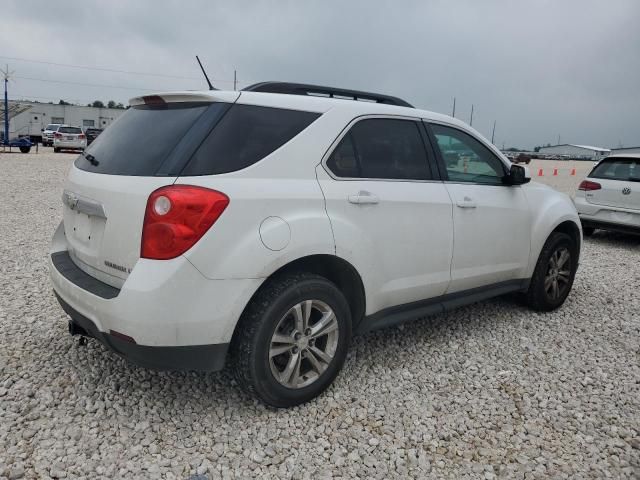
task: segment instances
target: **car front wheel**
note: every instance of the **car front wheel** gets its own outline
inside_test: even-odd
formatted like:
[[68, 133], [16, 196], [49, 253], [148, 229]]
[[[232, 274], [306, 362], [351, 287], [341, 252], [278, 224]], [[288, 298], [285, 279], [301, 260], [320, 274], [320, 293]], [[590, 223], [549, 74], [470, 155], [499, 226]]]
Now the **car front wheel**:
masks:
[[566, 299], [572, 287], [578, 264], [578, 248], [575, 242], [569, 235], [559, 232], [554, 232], [548, 238], [541, 252], [526, 296], [527, 304], [532, 308], [539, 311], [551, 311], [561, 306]]
[[231, 347], [231, 364], [236, 378], [242, 388], [263, 402], [275, 407], [288, 407], [303, 403], [317, 396], [331, 384], [339, 372], [345, 360], [351, 335], [351, 318], [348, 304], [344, 296], [336, 286], [325, 278], [312, 274], [301, 273], [289, 275], [272, 280], [259, 291], [249, 304], [237, 328]]

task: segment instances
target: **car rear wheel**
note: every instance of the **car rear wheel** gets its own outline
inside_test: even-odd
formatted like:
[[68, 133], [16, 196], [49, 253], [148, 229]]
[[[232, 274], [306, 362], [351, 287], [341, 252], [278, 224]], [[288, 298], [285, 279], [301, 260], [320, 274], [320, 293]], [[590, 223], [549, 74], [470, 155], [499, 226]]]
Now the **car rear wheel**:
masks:
[[309, 401], [325, 390], [333, 381], [339, 372], [345, 360], [351, 335], [351, 318], [348, 304], [344, 296], [333, 283], [322, 277], [312, 274], [301, 273], [289, 275], [272, 280], [259, 291], [249, 304], [237, 328], [232, 343], [230, 360], [234, 374], [242, 388], [263, 402], [275, 407], [289, 407]]
[[60, 152], [60, 148], [56, 147], [54, 147], [54, 153], [56, 153]]
[[548, 238], [540, 254], [526, 297], [527, 304], [536, 311], [551, 311], [561, 306], [566, 299], [572, 287], [578, 264], [578, 249], [574, 241], [569, 235], [559, 232], [554, 232]]

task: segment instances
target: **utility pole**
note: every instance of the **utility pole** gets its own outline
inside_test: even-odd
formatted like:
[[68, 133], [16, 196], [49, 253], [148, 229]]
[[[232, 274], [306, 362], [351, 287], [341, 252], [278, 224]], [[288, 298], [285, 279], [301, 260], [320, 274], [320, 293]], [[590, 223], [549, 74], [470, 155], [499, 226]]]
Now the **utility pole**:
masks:
[[473, 103], [471, 109], [470, 122], [470, 126], [472, 126], [473, 118], [474, 106]]
[[237, 91], [237, 72], [234, 68], [234, 91]]
[[558, 137], [557, 145], [560, 145], [561, 136], [559, 134]]
[[4, 137], [3, 142], [5, 145], [8, 144], [9, 138], [9, 116], [8, 112], [9, 108], [8, 101], [8, 83], [10, 75], [14, 72], [9, 72], [8, 66], [7, 64], [5, 70], [0, 70], [3, 75], [4, 79]]
[[454, 97], [453, 100], [452, 117], [456, 118], [455, 117], [456, 101], [456, 97]]
[[491, 142], [493, 144], [494, 144], [494, 140], [496, 124], [496, 120], [494, 120], [492, 133]]

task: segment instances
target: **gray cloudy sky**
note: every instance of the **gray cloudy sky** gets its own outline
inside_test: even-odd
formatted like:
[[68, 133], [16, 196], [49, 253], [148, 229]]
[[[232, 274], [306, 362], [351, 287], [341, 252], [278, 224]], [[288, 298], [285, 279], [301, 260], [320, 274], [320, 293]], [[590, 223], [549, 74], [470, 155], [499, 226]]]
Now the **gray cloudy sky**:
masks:
[[[606, 146], [640, 146], [640, 2], [636, 0], [441, 1], [225, 1], [65, 1], [3, 0], [0, 39], [0, 62], [16, 72], [10, 87], [11, 98], [32, 98], [42, 101], [69, 100], [84, 103], [97, 99], [126, 102], [132, 96], [159, 90], [196, 89], [205, 87], [193, 55], [198, 53], [218, 88], [232, 88], [233, 69], [237, 68], [240, 87], [263, 80], [287, 80], [375, 91], [399, 96], [421, 108], [450, 114], [453, 96], [457, 97], [456, 116], [468, 122], [472, 102], [475, 106], [473, 126], [490, 138], [493, 121], [497, 120], [496, 145], [531, 147], [539, 144], [560, 142]], [[171, 78], [81, 69], [27, 62], [16, 59], [34, 60], [187, 77]]]

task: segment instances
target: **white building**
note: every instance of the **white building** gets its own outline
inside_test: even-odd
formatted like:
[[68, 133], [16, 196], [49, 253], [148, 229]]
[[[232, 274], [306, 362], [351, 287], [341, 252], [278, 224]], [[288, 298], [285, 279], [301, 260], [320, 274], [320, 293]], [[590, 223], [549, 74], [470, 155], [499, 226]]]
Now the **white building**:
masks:
[[610, 149], [596, 147], [584, 145], [566, 144], [558, 145], [540, 148], [539, 153], [543, 155], [561, 156], [574, 159], [584, 159], [597, 160], [610, 154]]
[[[84, 128], [92, 127], [99, 128], [105, 128], [124, 112], [124, 109], [97, 108], [84, 106], [68, 105], [62, 105], [24, 101], [9, 101], [9, 138], [24, 136], [29, 136], [32, 141], [41, 141], [41, 129], [52, 123], [61, 123]], [[0, 101], [0, 132], [4, 132], [4, 103]]]
[[640, 153], [640, 146], [636, 147], [634, 147], [616, 148], [611, 150], [611, 154], [621, 154], [636, 153]]

